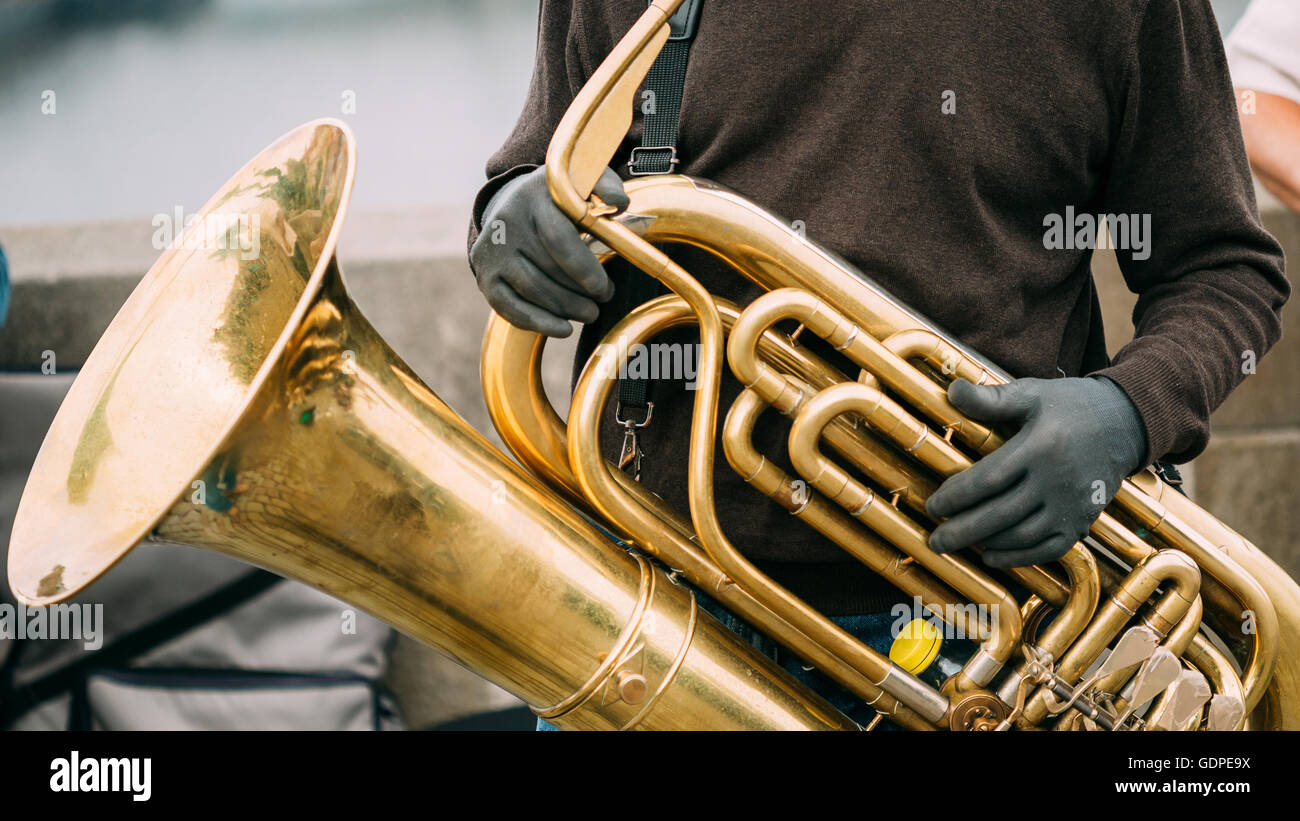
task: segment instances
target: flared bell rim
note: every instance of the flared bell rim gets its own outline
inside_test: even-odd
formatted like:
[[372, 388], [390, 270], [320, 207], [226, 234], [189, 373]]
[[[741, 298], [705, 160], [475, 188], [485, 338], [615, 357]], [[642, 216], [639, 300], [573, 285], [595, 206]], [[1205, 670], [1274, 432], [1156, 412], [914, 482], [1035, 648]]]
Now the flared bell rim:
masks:
[[[355, 135], [345, 121], [320, 117], [288, 131], [259, 152], [217, 190], [180, 235], [174, 247], [163, 252], [135, 288], [84, 363], [45, 438], [29, 476], [14, 521], [7, 562], [9, 586], [18, 600], [28, 606], [44, 606], [64, 600], [85, 589], [147, 537], [218, 453], [269, 378], [328, 277], [349, 205], [356, 167]], [[286, 156], [276, 163], [270, 161], [295, 143], [309, 145], [322, 129], [332, 129], [344, 164], [332, 218], [303, 288], [273, 343], [266, 350], [242, 395], [223, 410], [224, 421], [210, 427], [182, 460], [165, 469], [142, 498], [134, 498], [121, 526], [83, 530], [87, 541], [68, 538], [68, 529], [60, 526], [60, 518], [72, 514], [73, 502], [50, 494], [51, 476], [71, 476], [76, 467], [68, 458], [67, 443], [54, 441], [60, 431], [79, 430], [83, 435], [92, 417], [103, 409], [104, 396], [116, 377], [108, 378], [132, 354], [152, 323], [162, 292], [181, 285], [172, 263], [187, 237], [235, 193], [294, 157]]]

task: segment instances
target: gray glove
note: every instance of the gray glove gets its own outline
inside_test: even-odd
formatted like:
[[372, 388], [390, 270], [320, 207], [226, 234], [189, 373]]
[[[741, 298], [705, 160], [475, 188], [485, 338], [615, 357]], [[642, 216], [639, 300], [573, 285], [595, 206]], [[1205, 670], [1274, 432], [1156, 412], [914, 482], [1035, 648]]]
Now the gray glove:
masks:
[[[611, 280], [588, 247], [581, 241], [578, 229], [553, 202], [547, 187], [545, 168], [540, 167], [510, 182], [494, 195], [483, 212], [482, 230], [470, 249], [470, 262], [479, 286], [492, 308], [514, 326], [556, 337], [568, 337], [572, 330], [570, 321], [592, 322], [599, 316], [598, 302], [608, 301], [615, 291]], [[607, 167], [593, 192], [608, 204], [622, 211], [630, 202], [616, 173]]]
[[978, 387], [959, 379], [949, 387], [949, 401], [970, 417], [988, 423], [1020, 423], [1020, 430], [1010, 440], [968, 469], [949, 478], [929, 497], [925, 508], [932, 516], [948, 518], [931, 534], [930, 547], [945, 554], [977, 543], [987, 549], [982, 560], [990, 567], [1015, 567], [1054, 561], [1085, 535], [1124, 479], [1141, 466], [1147, 447], [1144, 423], [1121, 387], [1103, 378], [1023, 379], [1004, 385]]

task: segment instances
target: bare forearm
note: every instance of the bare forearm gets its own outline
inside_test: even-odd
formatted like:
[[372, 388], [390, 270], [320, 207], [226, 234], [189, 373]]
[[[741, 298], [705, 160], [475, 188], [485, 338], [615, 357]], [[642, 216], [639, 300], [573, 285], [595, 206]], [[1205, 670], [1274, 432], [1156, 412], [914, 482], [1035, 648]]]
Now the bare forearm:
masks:
[[1252, 169], [1263, 185], [1290, 209], [1300, 211], [1300, 104], [1287, 98], [1255, 90], [1254, 112], [1243, 112], [1241, 118], [1243, 135]]

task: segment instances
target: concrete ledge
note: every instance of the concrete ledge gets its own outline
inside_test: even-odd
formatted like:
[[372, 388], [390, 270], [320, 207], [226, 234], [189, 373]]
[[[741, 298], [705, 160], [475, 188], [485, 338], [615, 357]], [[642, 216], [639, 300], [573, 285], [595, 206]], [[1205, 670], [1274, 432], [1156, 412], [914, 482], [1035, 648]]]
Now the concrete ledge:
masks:
[[[352, 297], [388, 342], [444, 400], [482, 432], [492, 429], [481, 399], [478, 374], [479, 346], [489, 310], [476, 287], [466, 259], [465, 240], [469, 206], [420, 208], [349, 216], [340, 241], [338, 258]], [[38, 371], [52, 350], [57, 372], [78, 369], [120, 307], [161, 252], [152, 243], [154, 228], [145, 220], [76, 225], [0, 227], [0, 240], [9, 258], [13, 290], [8, 322], [0, 332], [0, 370]], [[567, 386], [574, 339], [550, 344], [543, 378], [561, 413], [567, 412]]]
[[[9, 259], [13, 289], [10, 321], [0, 332], [0, 367], [23, 369], [40, 366], [42, 350], [54, 350], [61, 367], [74, 368], [80, 365], [132, 289], [163, 251], [153, 241], [155, 229], [146, 219], [78, 225], [0, 227], [0, 240]], [[367, 271], [408, 262], [433, 263], [422, 272], [429, 279], [470, 276], [465, 259], [466, 208], [425, 209], [349, 216], [340, 243], [340, 259], [350, 283], [358, 276], [347, 263], [351, 260]]]

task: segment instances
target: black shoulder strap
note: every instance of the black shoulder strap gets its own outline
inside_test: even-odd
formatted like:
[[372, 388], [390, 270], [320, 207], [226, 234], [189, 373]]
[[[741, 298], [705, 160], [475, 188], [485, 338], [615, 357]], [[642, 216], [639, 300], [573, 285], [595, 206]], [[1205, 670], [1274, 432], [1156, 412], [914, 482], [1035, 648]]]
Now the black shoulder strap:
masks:
[[628, 165], [630, 175], [670, 174], [678, 163], [676, 146], [683, 89], [690, 47], [697, 29], [702, 0], [687, 0], [678, 9], [670, 20], [671, 33], [668, 41], [652, 65], [647, 78], [646, 96], [642, 99], [643, 129], [641, 145], [632, 150]]
[[[46, 675], [30, 684], [16, 687], [10, 693], [0, 693], [0, 729], [5, 728], [21, 715], [42, 703], [69, 691], [95, 669], [119, 666], [233, 609], [281, 581], [282, 577], [263, 570], [254, 570], [206, 596], [115, 640], [106, 646]], [[20, 643], [11, 650], [13, 666], [6, 661], [7, 673], [12, 675]]]
[[[670, 19], [671, 35], [647, 75], [647, 95], [642, 102], [643, 132], [640, 146], [633, 148], [627, 166], [632, 176], [669, 173], [674, 171], [679, 161], [676, 147], [683, 89], [690, 46], [698, 27], [699, 13], [703, 0], [686, 0]], [[625, 298], [625, 313], [662, 293], [662, 287], [658, 281], [629, 266]], [[649, 404], [649, 380], [624, 378], [619, 382], [618, 401], [625, 408], [646, 409]]]

